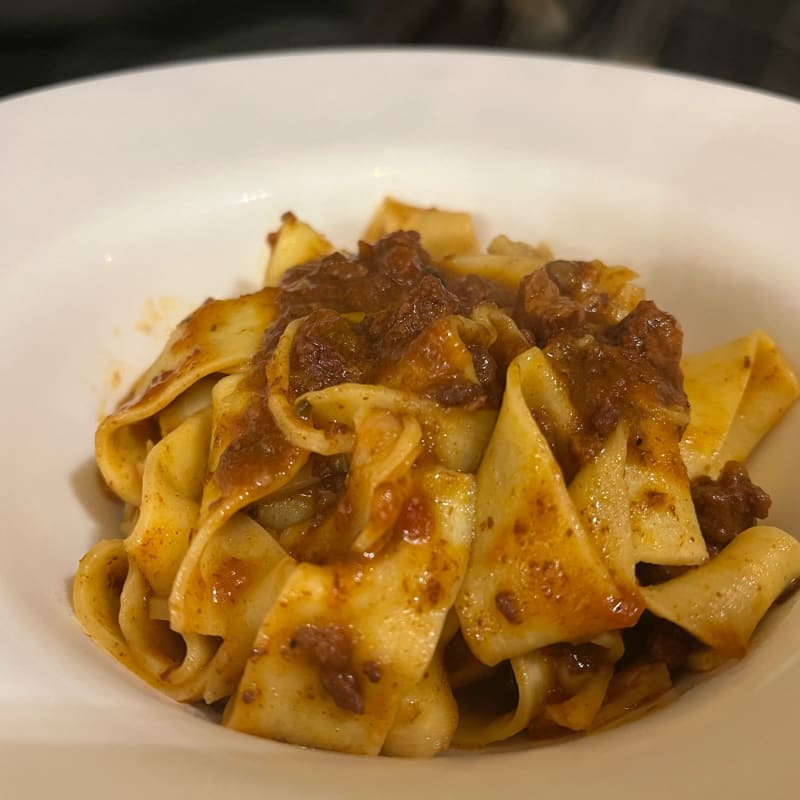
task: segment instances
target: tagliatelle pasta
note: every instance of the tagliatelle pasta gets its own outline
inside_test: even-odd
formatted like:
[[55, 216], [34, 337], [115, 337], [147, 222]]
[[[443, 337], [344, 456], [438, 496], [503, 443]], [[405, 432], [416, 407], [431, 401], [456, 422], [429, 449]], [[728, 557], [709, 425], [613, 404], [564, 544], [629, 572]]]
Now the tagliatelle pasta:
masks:
[[481, 253], [469, 213], [417, 208], [388, 198], [375, 213], [355, 254], [339, 253], [325, 237], [288, 212], [269, 240], [271, 251], [263, 290], [234, 299], [208, 301], [180, 324], [160, 355], [96, 432], [97, 467], [124, 505], [123, 538], [103, 539], [82, 558], [74, 583], [74, 612], [87, 634], [135, 674], [176, 700], [219, 707], [225, 726], [280, 741], [360, 754], [430, 757], [449, 747], [477, 748], [522, 734], [547, 737], [597, 730], [667, 697], [681, 672], [706, 670], [745, 653], [754, 630], [773, 603], [800, 579], [800, 544], [788, 533], [757, 523], [769, 512], [769, 496], [751, 481], [742, 462], [798, 397], [797, 380], [776, 346], [762, 330], [698, 355], [683, 356], [679, 323], [647, 298], [628, 268], [555, 259], [549, 248], [498, 237]]

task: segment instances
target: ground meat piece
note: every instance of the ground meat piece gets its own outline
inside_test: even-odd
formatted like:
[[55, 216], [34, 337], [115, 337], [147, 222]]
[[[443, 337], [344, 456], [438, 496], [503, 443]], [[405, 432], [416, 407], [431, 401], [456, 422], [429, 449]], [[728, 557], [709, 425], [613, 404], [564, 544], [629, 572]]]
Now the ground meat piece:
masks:
[[316, 309], [323, 307], [345, 313], [355, 311], [377, 313], [394, 307], [402, 301], [404, 293], [421, 281], [424, 276], [432, 272], [427, 253], [420, 247], [418, 234], [411, 232], [397, 232], [389, 235], [373, 245], [361, 243], [356, 257], [335, 253], [318, 260], [291, 268], [283, 275], [279, 289], [278, 302], [282, 312], [280, 332], [291, 319], [304, 316]]
[[371, 245], [364, 242], [359, 243], [358, 260], [368, 265], [371, 272], [386, 275], [394, 282], [403, 286], [415, 285], [423, 274], [432, 271], [429, 256], [421, 246], [419, 234], [413, 231], [398, 231], [383, 238]]
[[320, 310], [312, 313], [301, 326], [295, 338], [291, 357], [290, 390], [294, 396], [344, 382], [367, 382], [373, 367], [373, 358], [370, 342], [357, 331], [346, 318], [330, 310]]
[[396, 519], [394, 526], [396, 530], [406, 542], [417, 543], [428, 541], [433, 533], [435, 522], [433, 509], [430, 502], [424, 495], [412, 494], [403, 504]]
[[308, 489], [314, 503], [317, 513], [324, 513], [334, 508], [345, 491], [348, 471], [348, 464], [347, 457], [341, 454], [330, 456], [324, 456], [311, 452], [309, 459], [311, 475], [319, 480]]
[[382, 670], [379, 664], [372, 661], [365, 661], [363, 667], [363, 672], [371, 683], [379, 683], [382, 677]]
[[321, 683], [338, 707], [358, 714], [364, 714], [364, 702], [352, 658], [352, 641], [346, 629], [340, 625], [328, 624], [322, 626], [314, 624], [305, 624], [296, 630], [289, 644], [290, 648], [297, 648], [305, 654], [318, 666]]
[[457, 688], [454, 692], [460, 712], [466, 716], [471, 713], [475, 713], [487, 716], [498, 716], [517, 708], [519, 701], [519, 694], [518, 685], [510, 661], [506, 660], [501, 662], [488, 677], [475, 683]]
[[464, 380], [431, 387], [425, 394], [442, 405], [448, 407], [458, 406], [472, 410], [476, 410], [485, 406], [487, 401], [486, 395], [480, 385]]
[[513, 592], [509, 591], [500, 591], [495, 596], [495, 604], [498, 610], [508, 622], [514, 625], [521, 624], [523, 621], [516, 598]]
[[646, 644], [648, 660], [664, 662], [670, 670], [677, 670], [684, 667], [690, 654], [699, 647], [698, 641], [688, 632], [676, 625], [666, 620], [655, 617], [647, 637]]
[[[398, 357], [407, 346], [435, 320], [449, 315], [458, 313], [460, 304], [457, 298], [448, 291], [440, 279], [432, 275], [426, 275], [407, 295], [391, 316], [382, 320], [383, 334], [381, 338], [381, 357], [391, 359]], [[371, 331], [376, 332], [374, 326]]]
[[677, 577], [684, 573], [689, 568], [684, 566], [679, 566], [661, 565], [641, 562], [636, 565], [636, 576], [637, 580], [641, 586], [649, 586], [659, 584]]
[[557, 260], [546, 264], [545, 269], [552, 281], [554, 281], [563, 295], [580, 303], [584, 309], [587, 321], [601, 325], [609, 323], [606, 315], [610, 305], [607, 293], [599, 291], [596, 285], [603, 267], [598, 267], [597, 263], [578, 261]]
[[607, 650], [603, 647], [590, 642], [576, 644], [560, 643], [548, 646], [542, 650], [558, 670], [562, 670], [573, 676], [597, 669], [601, 665], [607, 662]]
[[606, 268], [598, 262], [556, 260], [549, 263], [543, 268], [524, 278], [520, 285], [514, 317], [519, 326], [530, 331], [539, 346], [544, 346], [553, 335], [561, 331], [592, 332], [602, 329], [615, 321], [608, 293], [597, 288], [602, 284]]
[[530, 330], [538, 347], [544, 346], [556, 332], [569, 330], [573, 331], [581, 328], [585, 319], [585, 307], [575, 300], [562, 294], [558, 285], [552, 278], [546, 269], [539, 269], [523, 278], [519, 286], [513, 318], [521, 328]]
[[265, 377], [262, 371], [254, 370], [247, 376], [248, 388], [253, 391], [252, 397], [243, 411], [227, 429], [228, 443], [219, 458], [214, 475], [217, 484], [223, 492], [238, 491], [241, 487], [283, 468], [294, 451], [276, 424], [269, 408]]
[[[368, 265], [341, 253], [335, 253], [319, 260], [288, 269], [280, 282], [279, 303], [283, 309], [292, 308], [294, 317], [303, 316], [313, 310], [324, 306], [338, 311], [345, 312], [371, 305], [380, 305], [384, 291], [392, 286], [379, 286], [370, 275]], [[363, 297], [365, 284], [375, 285], [371, 296]]]
[[476, 342], [466, 344], [471, 354], [475, 371], [481, 386], [490, 406], [498, 408], [502, 398], [503, 386], [501, 381], [504, 376], [500, 374], [495, 360], [487, 347], [480, 343]]
[[646, 363], [649, 367], [642, 375], [642, 380], [652, 387], [655, 392], [658, 403], [665, 406], [674, 405], [688, 409], [688, 401], [683, 390], [683, 376], [680, 366], [683, 338], [682, 330], [673, 316], [661, 310], [651, 301], [641, 301], [634, 310], [619, 323], [606, 329], [600, 336], [601, 341], [617, 348], [630, 361], [640, 364]]
[[466, 315], [479, 305], [491, 302], [501, 308], [509, 308], [514, 305], [516, 294], [516, 289], [486, 279], [475, 274], [457, 275], [443, 273], [443, 278], [447, 287], [458, 299], [462, 306], [462, 313]]
[[762, 489], [751, 481], [744, 466], [734, 461], [730, 461], [723, 468], [718, 479], [714, 480], [708, 476], [701, 476], [692, 480], [691, 493], [701, 530], [711, 551], [719, 551], [742, 531], [754, 525], [757, 519], [762, 519], [767, 516], [771, 503], [769, 495]]
[[562, 294], [575, 300], [580, 299], [582, 295], [587, 294], [588, 287], [586, 263], [567, 260], [558, 260], [547, 263], [544, 268], [551, 280], [555, 283]]
[[[461, 297], [449, 290], [444, 282], [453, 276], [442, 276], [434, 269], [415, 232], [394, 232], [374, 244], [360, 243], [356, 257], [337, 253], [286, 270], [277, 291], [278, 317], [266, 332], [252, 364], [259, 369], [268, 363], [283, 332], [292, 320], [308, 316], [295, 337], [290, 363], [290, 393], [294, 398], [307, 391], [321, 389], [344, 382], [379, 383], [437, 321], [449, 316], [468, 313], [477, 301], [510, 302], [508, 290], [477, 275], [455, 276]], [[447, 406], [457, 405], [473, 409], [500, 403], [504, 369], [498, 369], [488, 344], [468, 341], [479, 384], [466, 380], [461, 369], [451, 369], [446, 351], [423, 354], [414, 386], [399, 386], [431, 398]], [[364, 315], [359, 322], [348, 320], [343, 315], [355, 312]]]
[[340, 491], [344, 489], [348, 470], [348, 457], [342, 453], [332, 456], [325, 456], [312, 452], [309, 456], [309, 464], [312, 476], [318, 479], [320, 484], [324, 485], [326, 489], [333, 491]]
[[618, 664], [620, 668], [636, 663], [664, 662], [672, 672], [685, 667], [689, 655], [703, 646], [698, 640], [682, 628], [647, 611], [646, 610], [635, 627], [622, 631], [625, 648], [624, 656]]
[[621, 322], [593, 333], [560, 331], [551, 338], [545, 349], [555, 368], [565, 380], [581, 420], [581, 431], [571, 442], [572, 454], [578, 466], [592, 458], [621, 420], [627, 420], [634, 438], [640, 421], [661, 409], [668, 408], [679, 427], [688, 421], [688, 401], [682, 387], [682, 373], [679, 365], [682, 345], [682, 332], [676, 320], [649, 301], [643, 301]]
[[620, 421], [621, 410], [612, 395], [600, 392], [589, 397], [591, 408], [589, 419], [590, 428], [596, 433], [599, 439], [606, 439], [616, 428]]

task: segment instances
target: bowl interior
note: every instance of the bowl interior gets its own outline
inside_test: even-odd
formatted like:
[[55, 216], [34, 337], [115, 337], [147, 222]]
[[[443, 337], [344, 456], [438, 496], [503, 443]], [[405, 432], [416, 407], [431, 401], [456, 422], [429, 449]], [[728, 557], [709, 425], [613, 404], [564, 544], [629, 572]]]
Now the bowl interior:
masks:
[[[800, 140], [800, 111], [789, 104], [705, 84], [629, 71], [545, 61], [428, 54], [425, 74], [436, 75], [414, 103], [432, 111], [419, 132], [383, 95], [412, 86], [423, 71], [423, 56], [352, 55], [239, 62], [132, 76], [23, 99], [0, 109], [0, 121], [13, 133], [59, 119], [63, 129], [36, 134], [10, 169], [17, 190], [0, 205], [10, 222], [8, 261], [0, 274], [6, 458], [0, 467], [6, 488], [0, 566], [0, 629], [10, 657], [0, 660], [4, 767], [42, 787], [72, 770], [94, 770], [89, 797], [134, 771], [122, 794], [176, 779], [196, 788], [220, 779], [246, 794], [271, 790], [278, 796], [367, 796], [379, 780], [388, 793], [431, 795], [445, 785], [469, 798], [502, 781], [569, 792], [590, 785], [600, 797], [641, 786], [642, 776], [664, 776], [648, 794], [667, 797], [676, 758], [695, 787], [712, 786], [707, 765], [725, 764], [725, 780], [741, 787], [753, 780], [742, 753], [777, 766], [791, 750], [788, 708], [800, 692], [800, 603], [787, 602], [764, 624], [748, 657], [656, 713], [601, 735], [521, 750], [449, 754], [432, 762], [373, 761], [294, 748], [226, 731], [143, 687], [84, 637], [72, 616], [69, 594], [77, 559], [99, 538], [116, 535], [120, 509], [100, 488], [91, 451], [95, 424], [159, 350], [171, 327], [206, 297], [238, 294], [258, 286], [266, 259], [265, 235], [290, 208], [343, 247], [352, 247], [382, 196], [473, 211], [484, 242], [497, 232], [528, 241], [546, 240], [562, 257], [595, 258], [636, 268], [650, 297], [681, 320], [690, 352], [764, 327], [795, 365], [800, 364], [800, 273], [795, 268], [793, 143]], [[774, 496], [771, 524], [800, 532], [800, 497], [793, 487], [800, 468], [800, 412], [794, 410], [751, 459], [752, 475]], [[355, 83], [357, 94], [292, 117], [302, 96], [329, 74]], [[206, 87], [219, 112], [196, 133], [198, 96]], [[271, 104], [288, 112], [277, 120], [259, 107], [257, 88], [278, 83]], [[326, 136], [307, 133], [324, 111], [331, 117]], [[345, 118], [371, 101], [360, 126]], [[769, 731], [742, 745], [740, 729]], [[363, 73], [382, 68], [388, 90]]]

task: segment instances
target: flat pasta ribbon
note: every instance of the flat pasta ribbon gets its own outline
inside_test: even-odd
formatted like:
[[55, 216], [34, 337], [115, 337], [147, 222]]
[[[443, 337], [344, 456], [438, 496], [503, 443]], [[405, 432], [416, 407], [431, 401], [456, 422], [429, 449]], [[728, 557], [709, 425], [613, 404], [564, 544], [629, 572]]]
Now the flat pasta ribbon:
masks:
[[160, 355], [134, 386], [128, 399], [112, 414], [105, 418], [98, 428], [95, 441], [97, 463], [107, 484], [122, 499], [135, 505], [139, 505], [141, 490], [141, 467], [147, 452], [148, 444], [155, 436], [149, 420], [196, 382], [213, 373], [235, 372], [247, 364], [258, 348], [265, 329], [274, 319], [276, 312], [274, 289], [265, 289], [259, 292], [230, 300], [208, 301], [187, 318], [177, 327]]
[[437, 651], [418, 683], [400, 700], [396, 715], [382, 746], [381, 753], [390, 756], [417, 757], [430, 757], [449, 748], [453, 740], [459, 718], [458, 706], [448, 682], [441, 653]]
[[514, 709], [500, 716], [478, 712], [462, 714], [454, 739], [454, 744], [459, 747], [473, 749], [510, 738], [526, 729], [534, 717], [545, 704], [548, 690], [553, 686], [552, 672], [547, 656], [539, 651], [510, 659], [519, 698]]
[[435, 208], [424, 209], [402, 203], [388, 196], [376, 210], [363, 236], [364, 242], [373, 243], [390, 232], [404, 230], [412, 230], [419, 233], [422, 245], [434, 260], [440, 260], [452, 255], [474, 253], [479, 251], [471, 214], [442, 210]]
[[642, 609], [631, 590], [615, 583], [593, 545], [567, 492], [562, 473], [529, 408], [528, 380], [535, 380], [536, 373], [529, 370], [531, 359], [524, 353], [510, 365], [501, 413], [477, 475], [476, 536], [469, 567], [457, 604], [462, 634], [480, 661], [492, 665], [555, 642], [584, 640], [607, 630], [634, 625]]
[[772, 604], [792, 580], [800, 577], [800, 543], [787, 533], [771, 526], [755, 526], [743, 532], [710, 561], [671, 580], [641, 589], [649, 611], [680, 626], [727, 657], [741, 657], [745, 652], [752, 632]]
[[800, 394], [797, 379], [790, 367], [768, 335], [757, 330], [744, 337], [696, 355], [684, 357], [681, 362], [684, 375], [684, 385], [691, 407], [690, 420], [681, 441], [681, 455], [691, 478], [706, 474], [715, 479], [729, 460], [744, 461], [767, 432], [772, 429]]
[[465, 571], [471, 537], [474, 480], [469, 476], [440, 469], [416, 473], [414, 491], [395, 525], [392, 541], [371, 559], [356, 559], [331, 565], [300, 564], [291, 575], [263, 622], [240, 685], [226, 712], [225, 725], [272, 738], [353, 753], [378, 754], [397, 715], [402, 699], [418, 684], [431, 661], [448, 611], [454, 600]]

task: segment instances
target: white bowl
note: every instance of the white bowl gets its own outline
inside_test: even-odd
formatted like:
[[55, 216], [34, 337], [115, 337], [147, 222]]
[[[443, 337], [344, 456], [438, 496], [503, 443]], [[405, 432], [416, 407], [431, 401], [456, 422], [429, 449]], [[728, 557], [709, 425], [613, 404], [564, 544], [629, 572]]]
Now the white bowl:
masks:
[[[135, 73], [33, 94], [0, 104], [0, 221], [0, 363], [3, 374], [0, 548], [0, 773], [9, 797], [78, 796], [82, 798], [159, 796], [308, 798], [478, 797], [510, 791], [560, 798], [621, 798], [797, 796], [797, 713], [800, 708], [800, 604], [793, 600], [772, 613], [746, 658], [654, 714], [603, 734], [510, 752], [451, 753], [428, 762], [361, 758], [296, 748], [231, 732], [155, 694], [87, 640], [73, 618], [68, 592], [78, 559], [95, 540], [115, 532], [119, 511], [97, 486], [91, 442], [97, 418], [158, 351], [171, 325], [207, 296], [239, 293], [257, 285], [265, 259], [264, 236], [290, 208], [342, 245], [352, 245], [383, 195], [477, 212], [481, 232], [550, 242], [558, 254], [628, 264], [639, 270], [652, 298], [682, 321], [690, 351], [764, 327], [794, 363], [800, 365], [800, 272], [797, 267], [800, 106], [765, 95], [663, 74], [563, 60], [453, 52], [355, 51], [234, 60]], [[799, 411], [774, 432], [752, 461], [752, 473], [774, 496], [771, 524], [800, 532]]]

